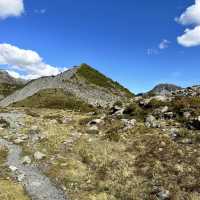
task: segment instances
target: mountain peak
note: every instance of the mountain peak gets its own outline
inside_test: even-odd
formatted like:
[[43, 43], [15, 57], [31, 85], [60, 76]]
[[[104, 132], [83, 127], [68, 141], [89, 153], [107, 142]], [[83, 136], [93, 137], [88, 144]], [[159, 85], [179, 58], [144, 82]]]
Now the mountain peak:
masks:
[[148, 93], [148, 94], [157, 95], [165, 95], [170, 94], [170, 93], [175, 91], [178, 90], [182, 89], [181, 87], [174, 84], [166, 83], [161, 83], [157, 85], [149, 92]]

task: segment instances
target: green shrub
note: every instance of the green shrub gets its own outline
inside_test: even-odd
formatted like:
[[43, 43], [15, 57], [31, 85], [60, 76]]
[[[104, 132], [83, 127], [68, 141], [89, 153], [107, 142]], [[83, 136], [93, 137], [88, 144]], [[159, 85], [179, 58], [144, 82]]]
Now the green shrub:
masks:
[[134, 102], [130, 104], [125, 108], [124, 113], [126, 115], [132, 117], [134, 117], [138, 119], [143, 119], [145, 115], [145, 111], [136, 103]]

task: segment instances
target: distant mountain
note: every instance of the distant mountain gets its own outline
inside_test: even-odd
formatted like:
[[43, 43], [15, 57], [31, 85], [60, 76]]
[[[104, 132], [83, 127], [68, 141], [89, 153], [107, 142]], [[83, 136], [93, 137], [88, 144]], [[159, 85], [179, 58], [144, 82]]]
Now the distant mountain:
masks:
[[167, 95], [172, 93], [170, 92], [176, 92], [174, 91], [182, 89], [181, 87], [177, 86], [178, 85], [163, 83], [165, 84], [159, 84], [155, 86], [152, 90], [147, 93], [149, 95]]
[[[45, 102], [44, 99], [47, 99], [44, 95], [51, 94], [48, 99], [56, 99], [55, 95], [58, 95], [58, 89], [60, 95], [64, 98], [65, 105], [69, 104], [67, 97], [72, 97], [77, 98], [79, 102], [82, 101], [89, 105], [107, 107], [105, 106], [110, 105], [119, 100], [125, 100], [133, 96], [133, 95], [130, 91], [99, 72], [93, 68], [86, 64], [81, 64], [83, 65], [73, 67], [73, 68], [62, 73], [56, 76], [43, 77], [29, 82], [21, 89], [15, 92], [4, 99], [0, 102], [0, 106], [4, 107], [10, 105], [29, 106], [34, 107], [46, 107], [41, 101]], [[57, 89], [53, 94], [52, 89]], [[51, 103], [52, 104], [56, 103], [52, 100]], [[41, 103], [40, 105], [37, 104]]]
[[11, 94], [18, 89], [19, 89], [27, 82], [21, 79], [16, 79], [8, 74], [8, 72], [4, 71], [0, 71], [0, 99], [2, 99], [7, 96]]

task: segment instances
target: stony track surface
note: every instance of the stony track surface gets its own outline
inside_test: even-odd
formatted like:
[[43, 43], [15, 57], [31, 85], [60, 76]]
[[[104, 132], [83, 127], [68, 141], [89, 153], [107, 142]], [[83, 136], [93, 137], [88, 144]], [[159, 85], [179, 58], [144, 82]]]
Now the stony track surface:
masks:
[[[49, 179], [49, 178], [42, 174], [41, 172], [36, 166], [32, 165], [26, 165], [22, 164], [21, 159], [22, 148], [20, 146], [12, 144], [12, 143], [4, 139], [0, 139], [0, 146], [5, 146], [8, 150], [7, 164], [13, 171], [13, 176], [18, 179], [20, 179], [20, 181], [24, 186], [28, 194], [32, 200], [67, 200], [63, 191], [62, 190], [57, 188]], [[13, 129], [17, 131], [20, 125], [20, 118], [24, 116], [18, 113], [1, 113], [0, 117], [2, 117], [10, 122], [13, 130]]]

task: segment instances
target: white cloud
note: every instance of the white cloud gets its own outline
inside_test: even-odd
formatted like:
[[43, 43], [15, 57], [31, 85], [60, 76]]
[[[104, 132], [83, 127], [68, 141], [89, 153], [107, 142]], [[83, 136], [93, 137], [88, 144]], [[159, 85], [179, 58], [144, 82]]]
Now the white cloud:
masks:
[[176, 21], [182, 24], [183, 25], [187, 25], [191, 24], [200, 25], [200, 0], [195, 0], [195, 4], [187, 8], [185, 12], [178, 18], [176, 18]]
[[17, 72], [10, 70], [6, 70], [9, 74], [10, 75], [13, 77], [18, 79], [19, 77], [20, 79], [20, 74]]
[[186, 29], [183, 35], [178, 37], [177, 40], [180, 45], [187, 47], [192, 47], [200, 45], [200, 26], [197, 26], [193, 29]]
[[177, 17], [176, 21], [183, 25], [191, 25], [195, 26], [191, 29], [186, 28], [182, 36], [177, 37], [177, 42], [181, 45], [185, 47], [190, 47], [199, 46], [200, 44], [200, 0], [195, 0], [195, 4], [187, 8], [185, 12], [178, 18]]
[[0, 0], [0, 17], [1, 19], [5, 19], [9, 17], [16, 17], [21, 15], [24, 11], [24, 7], [23, 0]]
[[162, 50], [168, 48], [170, 43], [171, 43], [171, 42], [165, 39], [164, 38], [158, 46], [159, 49]]
[[0, 44], [0, 65], [7, 65], [9, 68], [8, 73], [9, 71], [11, 75], [15, 77], [29, 79], [34, 79], [43, 76], [57, 75], [61, 72], [58, 68], [47, 64], [43, 61], [43, 59], [37, 52], [30, 50], [21, 49], [15, 46], [13, 46], [9, 44]]

